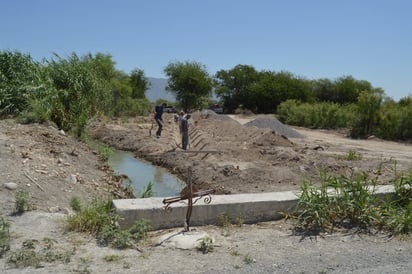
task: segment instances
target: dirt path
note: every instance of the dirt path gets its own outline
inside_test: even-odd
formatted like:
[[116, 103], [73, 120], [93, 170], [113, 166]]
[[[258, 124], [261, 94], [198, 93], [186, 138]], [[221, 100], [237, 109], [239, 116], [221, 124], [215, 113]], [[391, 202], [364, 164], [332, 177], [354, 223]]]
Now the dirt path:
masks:
[[[156, 246], [159, 236], [182, 229], [151, 232], [148, 241], [140, 247], [142, 252], [133, 249], [119, 250], [98, 246], [94, 238], [83, 234], [64, 232], [61, 223], [70, 212], [69, 199], [75, 195], [86, 201], [95, 195], [106, 195], [116, 189], [116, 183], [94, 152], [81, 143], [49, 126], [39, 125], [20, 125], [11, 120], [0, 120], [0, 195], [1, 215], [11, 222], [12, 243], [10, 252], [18, 250], [24, 241], [33, 240], [39, 248], [44, 247], [45, 239], [52, 239], [54, 244], [52, 251], [71, 261], [56, 260], [42, 263], [42, 268], [10, 268], [6, 263], [9, 252], [0, 261], [1, 273], [409, 273], [412, 266], [410, 259], [412, 248], [410, 239], [396, 239], [384, 234], [369, 236], [354, 234], [334, 234], [303, 238], [292, 234], [291, 224], [281, 221], [250, 225], [224, 227], [210, 226], [194, 228], [206, 233], [215, 240], [213, 252], [204, 254], [196, 250], [184, 250], [165, 244]], [[129, 150], [156, 163], [166, 166], [183, 176], [188, 165], [195, 167], [196, 182], [201, 186], [223, 186], [226, 193], [270, 191], [299, 188], [302, 176], [316, 176], [317, 169], [326, 167], [333, 171], [348, 173], [361, 170], [374, 175], [380, 163], [383, 171], [381, 183], [387, 183], [394, 175], [394, 160], [398, 171], [408, 171], [412, 157], [411, 145], [375, 140], [351, 140], [336, 132], [312, 130], [295, 128], [304, 138], [285, 138], [267, 129], [245, 128], [239, 122], [199, 116], [193, 115], [191, 127], [191, 150], [223, 150], [223, 154], [195, 155], [180, 152], [176, 144], [179, 140], [179, 134], [171, 116], [167, 117], [164, 135], [159, 140], [147, 134], [152, 122], [146, 117], [140, 117], [126, 121], [98, 121], [90, 128], [96, 137], [121, 149]], [[12, 216], [14, 205], [14, 195], [18, 189], [25, 189], [30, 191], [36, 209], [19, 216]], [[342, 161], [336, 156], [346, 154], [350, 149], [362, 154], [362, 161]], [[244, 123], [251, 117], [240, 117], [240, 121]]]

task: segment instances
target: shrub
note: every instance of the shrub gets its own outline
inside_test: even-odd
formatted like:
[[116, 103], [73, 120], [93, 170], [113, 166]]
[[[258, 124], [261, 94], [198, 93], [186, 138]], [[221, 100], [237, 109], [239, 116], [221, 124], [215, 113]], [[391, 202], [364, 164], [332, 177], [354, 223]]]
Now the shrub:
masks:
[[115, 220], [115, 216], [112, 212], [112, 201], [108, 199], [109, 200], [104, 200], [100, 198], [94, 198], [88, 205], [84, 206], [79, 205], [81, 210], [77, 212], [73, 215], [68, 216], [66, 220], [66, 228], [70, 231], [86, 232], [90, 233], [95, 234], [99, 231], [106, 225], [111, 225]]
[[16, 192], [15, 197], [15, 207], [16, 213], [20, 214], [28, 210], [31, 210], [31, 196], [29, 192], [25, 190], [20, 190]]
[[201, 239], [200, 238], [200, 242], [197, 247], [197, 250], [202, 252], [204, 254], [211, 252], [212, 252], [214, 248], [213, 243], [213, 239], [207, 236], [206, 236]]
[[150, 221], [146, 219], [142, 218], [143, 219], [136, 220], [132, 226], [129, 230], [130, 233], [135, 240], [139, 240], [146, 239], [147, 235], [147, 234], [151, 229]]
[[295, 229], [300, 230], [321, 231], [327, 229], [333, 230], [335, 227], [346, 228], [356, 227], [364, 229], [369, 229], [373, 227], [390, 231], [396, 234], [404, 234], [412, 232], [412, 192], [411, 188], [412, 180], [412, 173], [407, 176], [403, 176], [395, 180], [395, 197], [388, 196], [385, 201], [378, 199], [375, 194], [375, 186], [378, 179], [369, 179], [365, 174], [352, 179], [342, 176], [337, 176], [323, 177], [323, 181], [320, 187], [304, 182], [298, 204], [297, 208], [294, 214], [297, 220]]
[[10, 248], [10, 234], [9, 230], [10, 224], [5, 218], [1, 217], [0, 220], [0, 257], [2, 257]]
[[80, 212], [81, 210], [81, 206], [80, 199], [77, 197], [72, 197], [70, 200], [70, 207], [76, 212]]
[[335, 103], [329, 103], [325, 102], [312, 104], [308, 103], [303, 103], [296, 100], [287, 100], [279, 105], [277, 112], [278, 119], [282, 122], [286, 124], [316, 128], [334, 129], [339, 128], [345, 128], [352, 125], [356, 114], [354, 105], [342, 105]]

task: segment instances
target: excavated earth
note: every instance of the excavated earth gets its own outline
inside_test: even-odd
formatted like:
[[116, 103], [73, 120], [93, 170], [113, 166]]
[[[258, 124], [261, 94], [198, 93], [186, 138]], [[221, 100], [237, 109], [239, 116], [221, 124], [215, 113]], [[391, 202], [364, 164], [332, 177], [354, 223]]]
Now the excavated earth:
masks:
[[[366, 140], [353, 140], [346, 137], [345, 132], [307, 129], [285, 126], [271, 115], [234, 116], [220, 115], [205, 110], [193, 113], [189, 129], [189, 147], [187, 151], [182, 150], [179, 131], [171, 113], [164, 116], [164, 129], [160, 139], [155, 138], [154, 133], [157, 127], [153, 125], [151, 117], [140, 117], [123, 121], [95, 121], [90, 130], [93, 137], [116, 148], [134, 152], [137, 157], [146, 159], [154, 164], [166, 167], [173, 173], [177, 174], [182, 180], [186, 180], [190, 166], [192, 182], [200, 189], [216, 189], [220, 193], [230, 194], [237, 193], [250, 193], [295, 190], [300, 189], [303, 181], [319, 183], [321, 174], [343, 175], [353, 179], [360, 175], [376, 180], [377, 184], [390, 184], [396, 176], [402, 173], [408, 173], [411, 166], [412, 150], [411, 145], [384, 141], [373, 138]], [[348, 156], [360, 156], [355, 160], [350, 160]]]
[[[63, 223], [71, 212], [69, 202], [74, 195], [84, 202], [94, 197], [125, 196], [121, 185], [123, 176], [114, 174], [99, 158], [97, 154], [83, 143], [50, 125], [22, 125], [11, 119], [0, 120], [0, 216], [10, 223], [11, 249], [0, 257], [0, 273], [247, 273], [410, 273], [412, 245], [409, 237], [394, 237], [389, 233], [374, 231], [370, 234], [357, 233], [351, 230], [305, 237], [293, 233], [291, 221], [277, 221], [239, 226], [238, 225], [193, 227], [194, 232], [204, 233], [213, 239], [213, 250], [205, 254], [192, 248], [185, 248], [169, 243], [158, 245], [158, 239], [172, 233], [181, 233], [182, 228], [150, 232], [147, 240], [139, 244], [139, 248], [121, 250], [99, 246], [94, 236], [80, 233], [66, 232]], [[136, 156], [165, 167], [185, 181], [190, 167], [192, 181], [201, 189], [215, 188], [220, 193], [235, 193], [298, 190], [304, 180], [319, 183], [319, 173], [341, 174], [348, 176], [367, 175], [379, 184], [388, 184], [397, 176], [409, 173], [412, 162], [412, 148], [410, 144], [384, 141], [374, 138], [366, 140], [353, 140], [346, 137], [345, 132], [307, 129], [285, 126], [269, 115], [229, 116], [204, 111], [194, 113], [190, 122], [190, 146], [188, 152], [180, 149], [180, 135], [172, 114], [165, 114], [164, 132], [159, 140], [154, 137], [155, 128], [150, 117], [137, 117], [124, 120], [97, 120], [90, 123], [88, 130], [92, 136], [116, 148], [133, 152]], [[9, 262], [24, 259], [22, 248], [31, 244], [46, 258], [36, 267], [17, 267]], [[23, 214], [15, 214], [15, 196], [18, 190], [27, 190], [31, 195], [31, 209]], [[348, 155], [362, 156], [357, 160], [348, 160]]]

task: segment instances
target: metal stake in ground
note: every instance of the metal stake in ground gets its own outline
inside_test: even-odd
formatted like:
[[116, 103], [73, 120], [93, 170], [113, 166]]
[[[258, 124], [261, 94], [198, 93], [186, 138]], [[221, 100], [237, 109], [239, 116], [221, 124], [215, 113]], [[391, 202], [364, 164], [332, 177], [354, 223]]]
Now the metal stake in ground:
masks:
[[[210, 194], [217, 192], [215, 189], [201, 191], [197, 191], [197, 189], [192, 185], [191, 176], [191, 169], [189, 166], [188, 171], [187, 184], [185, 188], [180, 192], [180, 196], [171, 198], [165, 198], [162, 203], [165, 204], [165, 210], [170, 212], [173, 209], [169, 206], [173, 203], [185, 200], [188, 200], [188, 207], [185, 220], [184, 227], [185, 231], [189, 231], [190, 227], [190, 220], [192, 212], [193, 205], [200, 199], [205, 196], [204, 203], [208, 204], [211, 202], [211, 198]], [[197, 198], [194, 200], [193, 202], [193, 198]]]
[[[188, 167], [188, 173], [186, 183], [186, 187], [180, 192], [180, 196], [171, 198], [165, 198], [162, 203], [165, 204], [165, 210], [170, 212], [173, 209], [169, 206], [173, 203], [185, 200], [188, 200], [188, 207], [185, 220], [184, 227], [185, 231], [189, 231], [189, 225], [192, 212], [192, 208], [195, 203], [200, 199], [205, 196], [204, 203], [208, 204], [211, 202], [211, 198], [210, 194], [215, 193], [217, 189], [206, 190], [202, 191], [198, 191], [197, 188], [192, 185], [191, 174], [191, 169], [192, 168]], [[210, 153], [216, 153], [220, 154], [224, 151], [201, 151], [203, 150], [195, 151], [191, 151], [185, 150], [180, 152], [199, 154], [203, 153], [206, 157]], [[197, 198], [194, 200], [193, 202], [193, 198]]]

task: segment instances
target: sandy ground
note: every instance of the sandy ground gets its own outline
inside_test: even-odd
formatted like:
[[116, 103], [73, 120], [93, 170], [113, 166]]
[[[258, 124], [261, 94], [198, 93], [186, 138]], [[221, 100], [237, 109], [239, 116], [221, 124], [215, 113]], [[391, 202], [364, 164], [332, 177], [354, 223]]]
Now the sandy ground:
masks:
[[[194, 249], [181, 249], [166, 243], [156, 245], [160, 237], [168, 233], [179, 232], [182, 228], [152, 232], [147, 242], [141, 244], [140, 249], [117, 250], [98, 246], [94, 238], [88, 235], [64, 232], [61, 223], [70, 212], [69, 201], [72, 196], [78, 196], [84, 201], [94, 196], [120, 192], [118, 185], [119, 179], [110, 173], [94, 152], [79, 142], [50, 126], [40, 125], [20, 125], [11, 120], [1, 120], [0, 125], [0, 207], [2, 216], [10, 221], [12, 238], [11, 249], [0, 261], [1, 273], [410, 273], [412, 248], [410, 239], [393, 238], [386, 234], [360, 235], [352, 231], [314, 237], [301, 237], [292, 233], [292, 223], [279, 221], [250, 225], [224, 227], [210, 226], [193, 228], [199, 232], [206, 233], [215, 240], [213, 252], [204, 254]], [[193, 179], [199, 188], [215, 188], [224, 193], [234, 193], [291, 190], [299, 188], [303, 178], [316, 182], [320, 169], [350, 175], [363, 171], [371, 176], [378, 176], [380, 185], [390, 183], [395, 175], [409, 170], [412, 157], [412, 145], [374, 139], [364, 140], [350, 140], [341, 132], [292, 128], [305, 138], [288, 138], [268, 129], [241, 126], [256, 117], [246, 116], [231, 117], [237, 120], [226, 120], [198, 113], [193, 115], [190, 127], [190, 152], [181, 152], [179, 131], [171, 115], [166, 115], [164, 132], [159, 140], [149, 135], [151, 120], [147, 117], [139, 117], [127, 120], [107, 121], [96, 121], [89, 127], [93, 136], [117, 148], [132, 151], [138, 156], [164, 166], [184, 179], [188, 165], [194, 169]], [[24, 241], [35, 240], [39, 249], [46, 239], [54, 239], [54, 252], [70, 253], [70, 262], [56, 261], [46, 262], [38, 269], [29, 268], [13, 269], [6, 264], [8, 254], [20, 248]], [[30, 190], [35, 209], [20, 216], [12, 215], [14, 204], [14, 193], [20, 189]], [[358, 161], [341, 160], [350, 151], [356, 151], [362, 155], [362, 159]]]

